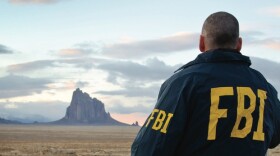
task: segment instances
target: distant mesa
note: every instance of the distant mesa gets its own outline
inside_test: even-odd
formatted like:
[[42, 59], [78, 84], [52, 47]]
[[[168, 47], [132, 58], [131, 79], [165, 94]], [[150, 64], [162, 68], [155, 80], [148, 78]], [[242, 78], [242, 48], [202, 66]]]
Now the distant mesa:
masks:
[[16, 121], [8, 120], [1, 118], [0, 119], [0, 124], [21, 124], [21, 122]]
[[107, 114], [105, 111], [104, 105], [102, 102], [95, 98], [91, 98], [88, 93], [84, 92], [84, 94], [78, 87], [73, 93], [71, 102], [66, 111], [66, 112], [65, 116], [61, 119], [50, 123], [53, 124], [71, 124], [69, 125], [76, 124], [81, 124], [102, 125], [129, 125], [116, 120], [111, 117], [109, 111]]

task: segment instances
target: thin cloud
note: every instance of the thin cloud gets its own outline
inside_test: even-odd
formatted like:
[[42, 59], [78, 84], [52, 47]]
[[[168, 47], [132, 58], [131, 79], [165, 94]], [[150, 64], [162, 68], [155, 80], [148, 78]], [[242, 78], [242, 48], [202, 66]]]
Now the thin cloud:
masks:
[[247, 42], [245, 43], [246, 45], [253, 44], [257, 44], [261, 43], [261, 41], [263, 37], [265, 34], [263, 32], [259, 31], [241, 31], [240, 36], [242, 37], [243, 41], [243, 42]]
[[280, 38], [263, 38], [265, 39], [260, 39], [250, 40], [252, 41], [248, 44], [257, 45], [264, 46], [271, 49], [275, 50], [280, 51]]
[[88, 87], [86, 86], [90, 85], [90, 83], [85, 81], [79, 81], [75, 83], [75, 88], [79, 88]]
[[68, 49], [62, 49], [58, 52], [58, 56], [63, 57], [68, 57], [72, 58], [89, 56], [91, 53], [92, 55], [92, 50], [90, 49], [84, 49], [72, 48], [72, 49], [70, 48]]
[[74, 59], [66, 59], [56, 60], [59, 62], [63, 64], [67, 64], [74, 65], [74, 67], [79, 68], [81, 68], [87, 70], [94, 68], [96, 65], [97, 64], [106, 60], [102, 59], [96, 58], [76, 58]]
[[60, 57], [63, 58], [73, 58], [90, 57], [92, 54], [99, 55], [100, 51], [101, 51], [102, 43], [96, 42], [83, 42], [81, 43], [76, 44], [71, 48], [67, 48], [59, 50], [56, 54]]
[[37, 60], [39, 61], [34, 61], [30, 62], [22, 63], [10, 65], [7, 67], [7, 71], [10, 73], [15, 73], [26, 72], [31, 71], [38, 70], [48, 67], [53, 67], [57, 66], [53, 63], [56, 61], [52, 60]]
[[156, 81], [165, 79], [169, 77], [180, 65], [171, 66], [166, 64], [162, 61], [156, 58], [152, 58], [154, 59], [149, 59], [144, 62], [144, 64], [142, 64], [130, 61], [115, 61], [109, 62], [96, 66], [96, 68], [100, 69], [107, 72], [108, 74], [108, 80], [112, 80], [114, 79], [121, 78], [131, 81], [129, 82], [138, 81], [143, 81], [141, 82], [150, 81]]
[[243, 31], [245, 32], [241, 32], [242, 38], [246, 45], [262, 46], [266, 46], [265, 47], [279, 51], [280, 51], [280, 38], [270, 37], [266, 37], [265, 34], [259, 31]]
[[273, 7], [268, 7], [260, 10], [260, 12], [270, 15], [280, 17], [280, 6], [275, 6]]
[[71, 90], [75, 90], [77, 88], [81, 88], [86, 87], [90, 85], [90, 83], [85, 81], [77, 81], [69, 80], [71, 81], [56, 82], [49, 85], [47, 86], [51, 89], [54, 89], [58, 91], [58, 90], [60, 91]]
[[0, 45], [0, 54], [10, 54], [14, 53], [14, 51], [7, 47], [1, 44]]
[[97, 58], [73, 58], [71, 59], [62, 59], [44, 60], [40, 60], [22, 63], [9, 65], [7, 68], [7, 72], [12, 73], [23, 73], [30, 72], [47, 68], [54, 68], [58, 67], [65, 68], [68, 66], [66, 65], [72, 65], [77, 68], [81, 68], [86, 69], [86, 70], [91, 69], [97, 64], [106, 62], [109, 60]]
[[118, 43], [109, 45], [105, 45], [103, 48], [103, 54], [110, 57], [117, 58], [139, 58], [144, 57], [155, 54], [176, 52], [179, 51], [187, 50], [196, 48], [198, 45], [198, 40], [199, 34], [195, 33], [187, 33], [183, 32], [185, 33], [178, 33], [174, 35], [169, 36], [157, 39], [147, 40], [138, 41], [123, 43]]
[[48, 4], [55, 3], [61, 1], [65, 1], [63, 0], [8, 0], [9, 3], [16, 4]]
[[48, 89], [47, 85], [51, 83], [51, 81], [47, 79], [43, 78], [32, 78], [24, 76], [12, 75], [7, 75], [9, 76], [0, 77], [0, 99], [16, 97], [24, 96], [41, 93], [44, 90]]
[[115, 113], [126, 114], [137, 112], [140, 113], [138, 112], [144, 113], [148, 113], [152, 111], [152, 109], [154, 106], [155, 105], [151, 104], [147, 106], [142, 104], [140, 104], [133, 106], [124, 106], [120, 104], [113, 104], [115, 105], [111, 105], [111, 107], [108, 107], [108, 111], [111, 113]]
[[267, 40], [265, 43], [265, 46], [272, 49], [279, 51], [280, 51], [280, 39], [269, 39], [271, 40]]
[[144, 87], [129, 86], [124, 89], [119, 90], [107, 91], [99, 91], [95, 92], [95, 94], [110, 95], [122, 95], [126, 97], [148, 97], [155, 98], [157, 95], [159, 89], [159, 85], [152, 85], [154, 86]]
[[9, 109], [17, 109], [19, 107], [15, 104], [13, 103], [9, 103], [5, 105], [4, 108]]

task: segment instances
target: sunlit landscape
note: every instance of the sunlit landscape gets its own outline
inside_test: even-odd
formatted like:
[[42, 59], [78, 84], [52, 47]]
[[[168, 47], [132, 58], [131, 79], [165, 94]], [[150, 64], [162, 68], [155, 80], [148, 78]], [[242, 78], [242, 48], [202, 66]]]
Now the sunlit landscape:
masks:
[[[0, 125], [0, 156], [14, 156], [18, 155], [23, 156], [130, 156], [130, 147], [140, 127], [126, 126], [52, 126], [18, 125]], [[270, 156], [280, 156], [280, 146], [268, 152]]]
[[114, 156], [126, 156], [130, 155], [130, 147], [133, 140], [135, 136], [139, 129], [139, 127], [125, 126], [45, 126], [23, 125], [0, 125], [0, 156], [11, 156], [15, 155], [26, 156]]

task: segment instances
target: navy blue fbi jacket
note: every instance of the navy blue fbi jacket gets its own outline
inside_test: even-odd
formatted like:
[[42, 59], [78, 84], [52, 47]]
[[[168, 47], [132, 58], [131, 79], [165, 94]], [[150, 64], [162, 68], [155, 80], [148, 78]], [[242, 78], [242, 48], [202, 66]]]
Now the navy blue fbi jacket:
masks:
[[201, 54], [193, 61], [181, 67], [179, 72], [175, 73], [172, 77], [165, 81], [161, 87], [156, 105], [135, 139], [131, 149], [131, 156], [264, 156], [268, 148], [273, 148], [279, 144], [280, 140], [280, 103], [277, 97], [277, 91], [266, 80], [259, 72], [249, 67], [251, 64], [250, 59], [236, 51], [223, 49], [216, 49]]

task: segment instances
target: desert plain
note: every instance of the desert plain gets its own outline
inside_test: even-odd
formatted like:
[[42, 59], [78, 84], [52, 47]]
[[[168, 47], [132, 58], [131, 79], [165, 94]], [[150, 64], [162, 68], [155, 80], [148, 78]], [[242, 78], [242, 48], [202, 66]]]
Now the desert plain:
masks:
[[130, 147], [133, 140], [140, 128], [131, 126], [49, 126], [45, 125], [43, 126], [29, 125], [0, 125], [0, 156], [72, 156], [121, 156], [130, 155]]
[[[59, 126], [37, 125], [0, 125], [0, 156], [130, 156], [130, 147], [140, 127], [126, 126]], [[268, 151], [269, 156], [280, 156], [280, 146], [276, 148]]]

